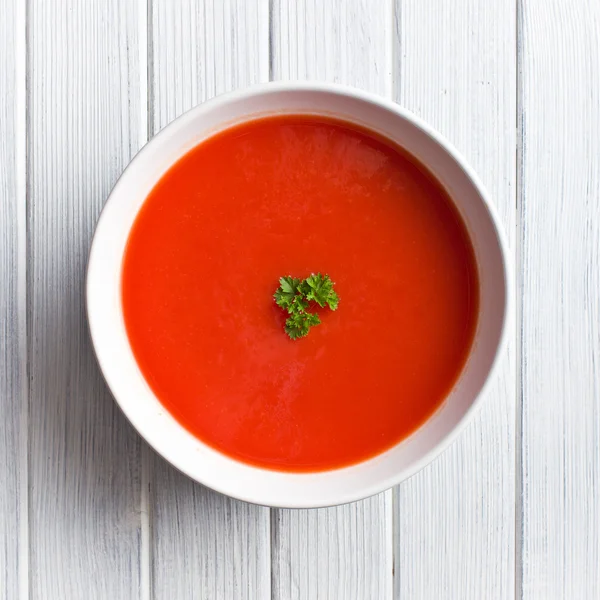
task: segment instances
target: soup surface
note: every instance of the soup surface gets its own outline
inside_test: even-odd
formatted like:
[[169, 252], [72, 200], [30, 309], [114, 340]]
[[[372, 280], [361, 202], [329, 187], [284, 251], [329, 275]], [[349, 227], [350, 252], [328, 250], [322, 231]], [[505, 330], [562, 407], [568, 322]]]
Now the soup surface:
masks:
[[[161, 179], [143, 205], [131, 231], [123, 262], [122, 299], [126, 329], [137, 363], [156, 396], [181, 424], [205, 443], [234, 458], [263, 467], [289, 471], [317, 471], [351, 465], [385, 451], [413, 432], [439, 407], [461, 373], [473, 340], [478, 310], [478, 280], [473, 251], [463, 223], [444, 191], [424, 168], [388, 142], [351, 125], [319, 117], [285, 116], [265, 118], [236, 126], [209, 138], [180, 159]], [[314, 272], [328, 273], [341, 300], [337, 311], [320, 311], [322, 324], [311, 329], [307, 337], [293, 341], [283, 332], [286, 315], [272, 300], [280, 276], [306, 277]]]

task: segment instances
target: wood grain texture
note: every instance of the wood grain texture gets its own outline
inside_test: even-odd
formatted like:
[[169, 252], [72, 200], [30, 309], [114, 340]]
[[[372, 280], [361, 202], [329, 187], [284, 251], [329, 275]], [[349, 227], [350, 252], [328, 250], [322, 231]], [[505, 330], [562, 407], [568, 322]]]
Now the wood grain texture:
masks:
[[[481, 411], [454, 445], [428, 467], [397, 488], [394, 499], [395, 533], [395, 598], [507, 599], [515, 596], [515, 436], [516, 404], [515, 337], [513, 333], [508, 355], [504, 359], [499, 376], [484, 399]], [[431, 123], [463, 153], [482, 179], [500, 213], [510, 244], [514, 248], [516, 217], [516, 6], [511, 0], [467, 0], [456, 3], [442, 3], [435, 0], [396, 0], [395, 100]]]
[[391, 70], [392, 66], [392, 5], [390, 1], [367, 0], [273, 0], [271, 14], [271, 75], [274, 80], [317, 80], [348, 84], [389, 97], [392, 90]]
[[572, 3], [559, 0], [530, 0], [521, 3], [521, 90], [523, 148], [521, 165], [522, 263], [522, 482], [523, 496], [522, 599], [600, 598], [600, 177], [600, 4], [595, 0]]
[[176, 471], [157, 456], [154, 468], [152, 503], [152, 566], [153, 598], [159, 600], [177, 598], [212, 600], [245, 600], [270, 598], [270, 566], [269, 509], [234, 500], [216, 493], [194, 482]]
[[140, 596], [140, 443], [108, 393], [93, 357], [84, 311], [84, 275], [92, 231], [101, 208], [115, 181], [140, 145], [140, 117], [138, 25], [137, 3], [117, 0], [87, 1], [30, 1], [28, 12], [29, 82], [28, 251], [30, 391], [29, 418], [31, 599], [47, 600], [129, 600]]
[[[157, 600], [176, 598], [216, 600], [262, 600], [270, 597], [270, 528], [269, 509], [229, 499], [197, 484], [178, 472], [157, 456], [153, 456], [151, 466], [151, 574], [153, 597]], [[157, 131], [186, 110], [219, 93], [268, 79], [268, 2], [264, 0], [192, 0], [184, 2], [153, 0], [151, 18], [151, 119], [153, 131]]]
[[363, 501], [333, 508], [306, 510], [272, 510], [273, 598], [282, 600], [315, 599], [340, 600], [389, 599], [392, 593], [392, 528], [391, 493], [387, 492]]
[[[392, 592], [392, 544], [391, 491], [367, 500], [337, 508], [314, 510], [272, 510], [273, 598], [279, 600], [365, 600], [390, 599]], [[271, 26], [271, 62], [273, 79], [315, 79], [349, 84], [385, 95], [391, 94], [391, 3], [362, 0], [338, 0], [327, 2], [316, 0], [277, 0], [272, 3]]]
[[214, 96], [235, 89], [268, 80], [269, 24], [268, 0], [183, 0], [175, 2], [168, 0], [152, 0], [150, 41], [151, 47], [150, 67], [153, 80], [150, 88], [153, 131], [155, 133], [185, 111]]
[[0, 21], [0, 57], [6, 57], [0, 69], [0, 482], [0, 595], [8, 600], [17, 599], [20, 591], [19, 574], [22, 557], [27, 555], [27, 539], [19, 539], [24, 524], [27, 520], [27, 498], [22, 498], [20, 493], [27, 481], [26, 464], [26, 445], [26, 424], [21, 416], [26, 400], [26, 340], [25, 317], [26, 296], [24, 282], [26, 267], [24, 250], [26, 229], [25, 212], [24, 155], [25, 113], [19, 105], [23, 100], [19, 93], [20, 88], [24, 91], [25, 75], [25, 45], [19, 43], [19, 36], [25, 36], [24, 13], [18, 11], [18, 0], [10, 0], [4, 3], [3, 17]]

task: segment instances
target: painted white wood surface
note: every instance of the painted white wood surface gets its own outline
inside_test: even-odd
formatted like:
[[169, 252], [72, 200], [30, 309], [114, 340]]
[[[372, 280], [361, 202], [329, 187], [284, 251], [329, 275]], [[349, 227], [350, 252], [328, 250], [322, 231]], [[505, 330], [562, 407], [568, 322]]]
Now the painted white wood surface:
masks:
[[0, 483], [0, 588], [8, 598], [16, 598], [19, 593], [20, 571], [26, 572], [27, 564], [22, 564], [27, 546], [21, 534], [26, 534], [27, 515], [26, 510], [27, 482], [26, 463], [22, 459], [26, 444], [26, 384], [26, 340], [25, 235], [26, 227], [25, 216], [24, 145], [25, 112], [20, 106], [24, 99], [25, 62], [23, 53], [25, 30], [24, 12], [18, 9], [18, 0], [11, 0], [5, 3], [3, 17], [0, 21], [0, 57], [5, 57], [5, 62], [0, 69]]
[[[0, 475], [0, 598], [57, 600], [104, 599], [294, 599], [517, 598], [526, 600], [600, 597], [600, 400], [598, 395], [600, 334], [600, 91], [600, 4], [595, 0], [467, 0], [451, 3], [426, 0], [31, 0], [0, 0]], [[124, 420], [104, 386], [91, 353], [83, 311], [83, 276], [93, 226], [113, 183], [140, 145], [184, 110], [222, 91], [270, 78], [342, 81], [391, 97], [431, 122], [465, 154], [489, 189], [504, 222], [515, 257], [520, 310], [501, 374], [474, 423], [437, 461], [392, 492], [340, 508], [314, 511], [271, 511], [225, 498], [187, 480], [149, 450]]]
[[[393, 577], [391, 491], [364, 501], [337, 508], [310, 511], [272, 510], [273, 598], [279, 600], [344, 600], [383, 599], [391, 597]], [[338, 0], [327, 2], [316, 0], [277, 0], [272, 4], [271, 73], [273, 79], [315, 79], [349, 84], [388, 96], [391, 92], [391, 41], [392, 35], [391, 4], [384, 2], [366, 2], [362, 0]]]
[[29, 515], [30, 599], [127, 600], [140, 596], [140, 439], [126, 422], [107, 391], [93, 357], [84, 312], [84, 274], [92, 232], [102, 206], [115, 181], [141, 144], [138, 7], [134, 2], [108, 1], [47, 0], [28, 3], [28, 266], [29, 449]]
[[[515, 597], [515, 463], [516, 375], [515, 370], [516, 328], [510, 337], [510, 348], [494, 386], [487, 394], [481, 411], [460, 438], [432, 464], [396, 489], [394, 498], [395, 540], [395, 593], [398, 598], [423, 599], [437, 598], [502, 600]], [[394, 94], [397, 101], [431, 123], [463, 153], [483, 181], [501, 215], [510, 244], [514, 250], [516, 215], [516, 12], [513, 0], [464, 0], [460, 2], [439, 2], [435, 0], [397, 0], [394, 78]]]
[[588, 0], [572, 3], [559, 0], [529, 0], [522, 5], [521, 34], [521, 90], [523, 145], [521, 157], [522, 331], [522, 474], [523, 510], [522, 586], [524, 599], [600, 598], [600, 161], [600, 2]]
[[[152, 453], [149, 471], [151, 519], [150, 551], [152, 599], [259, 600], [270, 597], [270, 510], [229, 499], [193, 482]], [[233, 89], [268, 80], [269, 21], [267, 0], [195, 0], [174, 3], [169, 0], [153, 0], [150, 24], [151, 51], [149, 76], [151, 133], [155, 133], [186, 110], [215, 95]]]

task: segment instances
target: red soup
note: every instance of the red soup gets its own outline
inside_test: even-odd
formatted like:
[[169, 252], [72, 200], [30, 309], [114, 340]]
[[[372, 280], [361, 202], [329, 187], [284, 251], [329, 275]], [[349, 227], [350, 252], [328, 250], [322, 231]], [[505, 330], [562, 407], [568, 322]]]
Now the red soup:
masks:
[[[472, 343], [478, 315], [478, 279], [473, 250], [463, 223], [444, 190], [420, 164], [387, 141], [347, 123], [311, 116], [282, 116], [252, 121], [221, 132], [190, 151], [167, 172], [150, 194], [132, 227], [123, 263], [122, 298], [126, 330], [139, 367], [158, 399], [183, 426], [205, 443], [230, 456], [258, 466], [288, 471], [319, 471], [358, 463], [390, 448], [419, 427], [439, 407], [459, 377]], [[272, 300], [280, 276], [303, 277], [317, 272], [329, 274], [341, 299], [337, 311], [321, 311], [321, 323], [302, 339], [291, 340], [284, 331], [285, 314]]]

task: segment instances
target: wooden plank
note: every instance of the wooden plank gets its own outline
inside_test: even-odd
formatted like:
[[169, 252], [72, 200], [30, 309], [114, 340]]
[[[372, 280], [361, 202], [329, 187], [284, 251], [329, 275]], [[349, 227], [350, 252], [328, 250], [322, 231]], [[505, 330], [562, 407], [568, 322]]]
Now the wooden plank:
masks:
[[[269, 509], [236, 501], [217, 494], [189, 480], [157, 456], [152, 455], [150, 463], [151, 550], [152, 554], [151, 575], [155, 599], [188, 598], [217, 600], [262, 599], [270, 597], [270, 528]], [[153, 0], [151, 17], [151, 68], [152, 126], [155, 133], [184, 111], [216, 94], [268, 79], [268, 2], [264, 0], [192, 0], [185, 2]]]
[[174, 3], [167, 0], [152, 0], [151, 27], [151, 70], [153, 81], [151, 88], [153, 134], [185, 111], [214, 96], [238, 88], [268, 80], [269, 19], [268, 14], [268, 0], [188, 0]]
[[276, 80], [317, 80], [344, 83], [389, 97], [392, 90], [391, 70], [392, 66], [392, 14], [391, 5], [384, 2], [368, 0], [331, 0], [324, 2], [317, 0], [272, 0], [271, 25], [272, 30], [271, 51], [272, 78]]
[[179, 473], [156, 455], [154, 459], [151, 503], [152, 511], [152, 579], [153, 599], [188, 598], [214, 600], [260, 600], [270, 597], [270, 562], [269, 509], [234, 500], [216, 493], [196, 483]]
[[521, 597], [527, 599], [600, 598], [600, 227], [598, 193], [600, 186], [600, 88], [600, 4], [595, 0], [572, 3], [556, 0], [532, 0], [521, 3], [521, 76], [520, 99], [522, 106], [521, 202], [522, 286], [522, 456], [523, 524]]
[[3, 17], [0, 21], [0, 55], [3, 59], [0, 77], [0, 421], [0, 547], [0, 588], [5, 598], [18, 598], [20, 593], [27, 593], [27, 501], [26, 396], [27, 392], [26, 369], [26, 297], [25, 280], [26, 266], [25, 243], [26, 228], [25, 211], [25, 113], [24, 109], [25, 83], [25, 14], [18, 6], [18, 0], [10, 0], [4, 4]]
[[[273, 598], [285, 600], [342, 598], [352, 600], [389, 598], [392, 593], [392, 544], [391, 491], [367, 500], [340, 507], [313, 511], [295, 510], [274, 510], [272, 522]], [[389, 3], [358, 0], [338, 0], [327, 2], [316, 0], [275, 0], [272, 4], [271, 25], [272, 29], [271, 48], [272, 75], [274, 79], [316, 79], [346, 83], [385, 95], [391, 94], [391, 11]]]
[[138, 3], [115, 0], [87, 2], [55, 0], [34, 0], [28, 6], [29, 155], [28, 194], [29, 262], [28, 266], [30, 385], [29, 417], [31, 599], [128, 599], [140, 597], [140, 442], [109, 395], [94, 360], [84, 312], [84, 277], [91, 236], [98, 214], [115, 181], [140, 145], [144, 127], [140, 97]]
[[[395, 532], [395, 598], [417, 598], [506, 599], [514, 596], [515, 578], [515, 436], [516, 406], [515, 335], [497, 381], [487, 394], [481, 412], [453, 446], [429, 467], [398, 487], [394, 500]], [[436, 0], [396, 0], [395, 79], [395, 100], [424, 118], [445, 135], [467, 158], [487, 186], [503, 220], [510, 244], [514, 249], [516, 174], [516, 4], [509, 0], [468, 0], [456, 3], [441, 3]]]
[[350, 599], [362, 600], [366, 598], [377, 600], [390, 598], [392, 593], [392, 528], [391, 491], [362, 501], [334, 508], [307, 510], [273, 510], [272, 554], [273, 558], [273, 599]]

